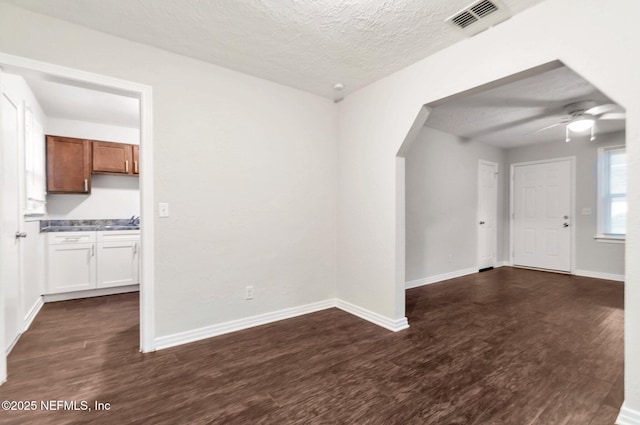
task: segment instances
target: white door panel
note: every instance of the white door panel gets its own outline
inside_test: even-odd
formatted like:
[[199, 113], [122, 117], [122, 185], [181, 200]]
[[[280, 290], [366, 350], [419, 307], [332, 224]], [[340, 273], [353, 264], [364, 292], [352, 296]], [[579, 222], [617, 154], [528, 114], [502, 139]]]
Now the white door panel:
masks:
[[571, 268], [571, 160], [561, 160], [550, 162], [514, 166], [514, 204], [514, 238], [513, 261], [514, 265], [570, 272]]
[[478, 230], [477, 234], [478, 242], [478, 268], [482, 269], [495, 266], [496, 256], [497, 232], [497, 178], [498, 168], [497, 164], [485, 161], [479, 161], [478, 177]]
[[19, 308], [20, 304], [19, 243], [20, 239], [15, 237], [20, 228], [18, 217], [18, 157], [19, 135], [19, 112], [17, 103], [12, 101], [8, 94], [3, 90], [0, 97], [0, 121], [2, 128], [1, 148], [0, 152], [2, 156], [0, 163], [2, 169], [0, 177], [0, 194], [2, 198], [0, 232], [1, 241], [0, 246], [0, 285], [3, 289], [4, 307], [4, 320], [5, 318], [3, 349], [7, 350], [11, 348], [22, 331], [22, 320]]

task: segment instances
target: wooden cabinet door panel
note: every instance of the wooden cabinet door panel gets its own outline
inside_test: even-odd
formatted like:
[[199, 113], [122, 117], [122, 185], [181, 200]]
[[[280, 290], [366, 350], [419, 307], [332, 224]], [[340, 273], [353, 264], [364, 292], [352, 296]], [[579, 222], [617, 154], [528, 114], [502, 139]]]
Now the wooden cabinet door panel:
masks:
[[132, 156], [133, 154], [131, 145], [108, 142], [103, 142], [93, 141], [93, 167], [92, 169], [94, 173], [107, 173], [132, 174], [133, 165]]
[[132, 145], [133, 153], [133, 161], [134, 165], [133, 170], [133, 174], [139, 174], [139, 146], [137, 145]]
[[47, 136], [47, 189], [48, 193], [90, 193], [91, 187], [90, 175], [91, 151], [91, 143], [87, 140], [54, 136]]

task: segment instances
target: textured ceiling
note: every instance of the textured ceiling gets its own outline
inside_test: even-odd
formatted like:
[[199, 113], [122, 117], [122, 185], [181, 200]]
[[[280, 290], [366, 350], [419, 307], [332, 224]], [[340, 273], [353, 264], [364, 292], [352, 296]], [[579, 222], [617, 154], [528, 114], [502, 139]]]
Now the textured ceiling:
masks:
[[91, 122], [126, 127], [139, 128], [139, 103], [138, 99], [126, 97], [104, 92], [50, 81], [30, 76], [23, 76], [36, 97], [43, 110], [48, 117]]
[[[336, 97], [332, 86], [339, 81], [344, 84], [346, 94], [411, 64], [463, 39], [463, 35], [445, 23], [445, 19], [473, 1], [467, 0], [223, 0], [212, 1], [190, 0], [4, 0], [23, 8], [86, 26], [97, 30], [199, 59], [331, 98]], [[510, 12], [515, 14], [544, 0], [503, 0]]]
[[[591, 100], [599, 104], [614, 103], [594, 86], [566, 66], [542, 73], [478, 93], [451, 100], [433, 109], [424, 125], [452, 134], [504, 148], [540, 143], [565, 140], [565, 126], [561, 125], [542, 131], [536, 131], [556, 123], [566, 115], [563, 107], [573, 102]], [[625, 126], [625, 120], [598, 120], [595, 127], [596, 135], [623, 130]], [[574, 135], [575, 139], [581, 135]]]

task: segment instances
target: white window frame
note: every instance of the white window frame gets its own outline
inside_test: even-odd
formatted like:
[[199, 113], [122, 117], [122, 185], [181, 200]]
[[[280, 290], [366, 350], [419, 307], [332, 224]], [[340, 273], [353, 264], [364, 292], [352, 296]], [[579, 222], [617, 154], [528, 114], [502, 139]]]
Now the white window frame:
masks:
[[602, 242], [621, 243], [625, 242], [626, 235], [614, 234], [606, 233], [605, 230], [608, 226], [608, 214], [606, 213], [610, 198], [608, 191], [608, 187], [609, 178], [606, 158], [608, 153], [614, 151], [626, 151], [625, 145], [617, 145], [598, 148], [597, 155], [597, 161], [598, 165], [597, 170], [597, 232], [595, 239]]

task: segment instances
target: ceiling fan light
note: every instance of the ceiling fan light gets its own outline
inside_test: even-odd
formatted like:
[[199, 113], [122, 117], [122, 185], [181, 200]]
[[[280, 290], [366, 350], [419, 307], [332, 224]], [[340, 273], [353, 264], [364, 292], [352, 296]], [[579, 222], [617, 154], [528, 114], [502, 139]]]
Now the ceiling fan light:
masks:
[[572, 121], [567, 124], [568, 129], [573, 132], [583, 132], [591, 129], [596, 121], [590, 117], [581, 117]]

